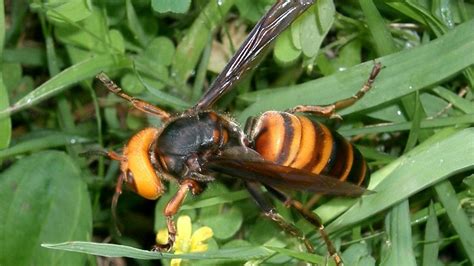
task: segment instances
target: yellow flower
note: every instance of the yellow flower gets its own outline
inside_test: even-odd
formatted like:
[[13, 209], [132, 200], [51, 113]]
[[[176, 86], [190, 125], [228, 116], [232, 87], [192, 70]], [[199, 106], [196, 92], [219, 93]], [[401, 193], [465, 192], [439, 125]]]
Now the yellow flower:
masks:
[[[180, 216], [177, 221], [177, 231], [176, 240], [173, 247], [174, 254], [178, 254], [198, 252], [202, 252], [207, 251], [208, 247], [204, 242], [209, 239], [213, 236], [213, 232], [211, 228], [207, 226], [201, 227], [192, 234], [192, 227], [191, 220], [189, 216]], [[156, 238], [156, 242], [162, 244], [167, 243], [168, 237], [168, 233], [167, 229], [162, 229], [157, 232]], [[182, 259], [171, 259], [171, 266], [180, 266]]]

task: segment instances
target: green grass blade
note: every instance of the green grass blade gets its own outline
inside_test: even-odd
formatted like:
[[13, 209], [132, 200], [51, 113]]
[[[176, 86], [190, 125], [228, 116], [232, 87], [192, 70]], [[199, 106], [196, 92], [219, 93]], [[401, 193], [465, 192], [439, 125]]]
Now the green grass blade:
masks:
[[42, 48], [30, 47], [20, 47], [13, 49], [9, 48], [5, 49], [3, 53], [3, 62], [10, 62], [19, 63], [30, 66], [43, 66], [45, 63], [45, 52]]
[[396, 47], [390, 32], [387, 27], [385, 22], [383, 18], [378, 11], [373, 1], [371, 0], [359, 0], [360, 5], [364, 14], [366, 18], [369, 30], [372, 36], [372, 39], [375, 44], [376, 49], [378, 55], [388, 55], [397, 51]]
[[212, 42], [212, 36], [211, 34], [208, 38], [208, 42], [205, 47], [203, 51], [203, 53], [201, 59], [197, 68], [195, 82], [194, 80], [192, 91], [191, 100], [194, 102], [198, 101], [200, 96], [202, 95], [204, 88], [204, 83], [206, 80], [207, 69], [209, 64], [211, 54]]
[[[3, 72], [4, 52], [5, 28], [4, 3], [3, 1], [0, 5], [0, 67], [2, 67], [0, 75], [0, 110], [6, 109], [9, 105], [9, 98], [8, 91], [3, 80], [4, 79]], [[0, 149], [7, 147], [9, 146], [12, 131], [11, 120], [8, 116], [4, 118], [0, 118]]]
[[[339, 112], [343, 115], [374, 107], [380, 104], [392, 101], [426, 87], [440, 82], [471, 65], [474, 64], [474, 30], [474, 19], [457, 27], [438, 39], [419, 47], [383, 57], [376, 60], [382, 63], [385, 67], [375, 81], [375, 87], [362, 99], [355, 105]], [[258, 114], [267, 110], [283, 110], [301, 104], [327, 104], [345, 97], [350, 97], [360, 88], [367, 78], [373, 65], [371, 61], [327, 77], [292, 86], [275, 89], [259, 91], [252, 96], [256, 101], [241, 113], [238, 117], [239, 121], [244, 122], [247, 117]]]
[[151, 94], [156, 97], [155, 102], [156, 100], [161, 107], [161, 105], [170, 106], [178, 110], [182, 110], [183, 109], [188, 108], [192, 105], [190, 103], [180, 98], [156, 88], [151, 84], [149, 84], [144, 80], [143, 80], [141, 76], [137, 75], [140, 80], [140, 81]]
[[248, 191], [244, 190], [240, 190], [242, 191], [231, 192], [227, 192], [224, 194], [218, 196], [212, 197], [206, 199], [196, 200], [189, 202], [185, 204], [181, 207], [181, 210], [193, 209], [198, 208], [208, 207], [222, 204], [227, 203], [229, 203], [245, 199], [249, 197]]
[[147, 43], [147, 37], [142, 27], [139, 22], [138, 18], [133, 5], [132, 6], [132, 1], [128, 0], [126, 2], [126, 9], [127, 23], [129, 28], [133, 35], [134, 39], [138, 41], [142, 47], [145, 47]]
[[75, 241], [73, 242], [69, 242], [54, 244], [42, 244], [43, 247], [54, 249], [77, 252], [108, 257], [126, 257], [147, 260], [180, 258], [185, 259], [217, 259], [240, 260], [247, 260], [263, 258], [271, 255], [274, 253], [265, 247], [246, 247], [230, 249], [223, 249], [222, 250], [199, 253], [175, 254], [143, 250], [127, 246], [111, 244]]
[[332, 259], [314, 254], [313, 254], [306, 252], [300, 252], [288, 249], [276, 247], [268, 247], [270, 246], [266, 247], [269, 249], [296, 259], [309, 262], [314, 264], [321, 265], [331, 265], [331, 266], [335, 265], [335, 263]]
[[474, 106], [472, 102], [464, 98], [459, 97], [458, 95], [451, 91], [447, 89], [441, 87], [437, 87], [432, 91], [434, 92], [438, 95], [443, 98], [454, 106], [458, 108], [465, 113], [469, 114], [473, 114], [474, 112]]
[[[358, 128], [342, 129], [337, 132], [345, 136], [349, 136], [361, 134], [380, 133], [385, 133], [392, 132], [409, 130], [411, 127], [411, 122], [403, 122], [401, 123], [392, 123], [382, 124], [371, 126], [367, 126], [362, 128]], [[424, 129], [429, 128], [436, 128], [456, 126], [474, 124], [474, 114], [468, 114], [466, 115], [456, 116], [422, 120], [420, 124], [420, 128]]]
[[186, 35], [178, 45], [172, 67], [173, 75], [177, 81], [184, 83], [187, 79], [197, 64], [202, 52], [204, 49], [208, 41], [208, 37], [212, 31], [224, 17], [225, 15], [234, 4], [234, 0], [224, 0], [219, 5], [217, 1], [211, 1], [202, 10], [199, 17], [196, 19]]
[[[454, 10], [448, 6], [449, 1], [445, 1], [444, 5], [439, 5], [435, 1], [433, 4], [428, 1], [428, 5], [431, 5], [432, 10], [427, 10], [423, 4], [413, 1], [398, 1], [400, 2], [387, 3], [388, 5], [409, 16], [410, 16], [414, 13], [423, 18], [419, 21], [427, 25], [438, 37], [444, 34], [451, 28], [455, 25], [453, 16]], [[474, 84], [474, 71], [473, 67], [469, 67], [464, 70], [463, 73], [472, 87]], [[410, 10], [411, 12], [406, 13], [405, 10]]]
[[[438, 197], [440, 201], [446, 210], [449, 218], [455, 230], [459, 236], [460, 240], [465, 251], [472, 265], [474, 262], [474, 231], [469, 222], [469, 220], [460, 203], [456, 196], [456, 193], [452, 185], [449, 181], [444, 181], [434, 187]], [[473, 137], [466, 139], [467, 140], [472, 140], [466, 144], [472, 149], [474, 149]], [[466, 155], [471, 157], [473, 157], [474, 151]], [[458, 157], [464, 155], [460, 154]]]
[[[5, 118], [0, 118], [0, 149], [8, 147], [10, 143], [12, 131], [11, 121], [10, 117], [3, 117]], [[0, 73], [0, 109], [4, 109], [8, 108], [9, 104], [9, 98], [7, 89], [3, 81], [3, 73]]]
[[411, 115], [412, 119], [412, 124], [408, 138], [406, 142], [406, 147], [405, 145], [404, 153], [408, 152], [410, 150], [414, 147], [415, 147], [418, 141], [420, 133], [420, 125], [421, 119], [424, 114], [421, 109], [421, 104], [418, 90], [415, 94], [415, 104], [414, 108], [413, 115]]
[[417, 3], [413, 1], [399, 1], [401, 2], [386, 3], [390, 6], [402, 13], [419, 21], [419, 22], [429, 26], [438, 36], [442, 35], [447, 29], [443, 23], [436, 17], [432, 15], [429, 11], [425, 9]]
[[[372, 175], [369, 189], [377, 192], [371, 195], [364, 196], [345, 213], [327, 227], [328, 232], [337, 231], [349, 225], [357, 223], [409, 197], [417, 192], [435, 184], [456, 173], [474, 168], [474, 145], [466, 145], [466, 140], [474, 139], [474, 128], [470, 128], [459, 131], [453, 134], [448, 131], [443, 131], [435, 135], [409, 152]], [[345, 205], [341, 205], [341, 199], [336, 199], [333, 203], [329, 202], [315, 211], [325, 220], [331, 219], [337, 215], [342, 208], [357, 200], [344, 199]], [[432, 167], [436, 165], [439, 167]]]
[[388, 245], [386, 256], [386, 258], [382, 258], [382, 262], [381, 265], [388, 266], [395, 266], [402, 265], [407, 266], [416, 265], [415, 257], [413, 251], [412, 236], [408, 200], [405, 200], [393, 207], [386, 217], [386, 228], [388, 235], [388, 243], [384, 241], [383, 245]]
[[423, 266], [427, 266], [436, 265], [438, 260], [439, 242], [439, 233], [440, 235], [438, 221], [436, 215], [436, 211], [433, 202], [431, 202], [429, 207], [429, 211], [428, 218], [426, 225], [425, 232], [423, 251]]
[[85, 143], [93, 141], [91, 139], [85, 138], [80, 136], [58, 132], [51, 132], [44, 136], [39, 137], [23, 141], [12, 146], [6, 149], [0, 150], [0, 159], [8, 158], [9, 157], [24, 153], [36, 151], [44, 149], [48, 149], [68, 145]]
[[0, 110], [0, 119], [8, 115], [25, 109], [41, 102], [63, 91], [72, 85], [85, 79], [94, 77], [98, 72], [113, 69], [128, 67], [131, 65], [130, 60], [123, 56], [103, 55], [99, 56], [96, 56], [72, 66], [64, 70], [35, 89], [7, 109]]

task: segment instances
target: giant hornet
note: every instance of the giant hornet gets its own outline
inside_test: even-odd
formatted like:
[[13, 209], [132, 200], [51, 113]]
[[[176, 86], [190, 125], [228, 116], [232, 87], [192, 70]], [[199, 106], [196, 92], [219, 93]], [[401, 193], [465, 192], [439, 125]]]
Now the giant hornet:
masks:
[[359, 196], [367, 191], [363, 186], [367, 183], [370, 172], [364, 159], [358, 150], [340, 135], [324, 125], [297, 113], [306, 113], [329, 118], [337, 117], [336, 111], [353, 104], [369, 90], [381, 68], [379, 63], [375, 64], [365, 84], [354, 96], [325, 106], [297, 106], [284, 112], [268, 111], [257, 117], [249, 118], [244, 130], [226, 116], [212, 110], [212, 106], [221, 96], [230, 91], [249, 69], [258, 64], [266, 47], [304, 11], [313, 4], [313, 0], [279, 0], [261, 19], [230, 61], [195, 106], [179, 114], [171, 114], [156, 106], [126, 94], [102, 72], [97, 77], [110, 91], [128, 101], [137, 109], [161, 119], [164, 124], [161, 128], [148, 127], [135, 134], [125, 146], [122, 155], [111, 151], [106, 153], [111, 159], [120, 161], [121, 174], [118, 179], [113, 205], [114, 210], [124, 182], [143, 198], [158, 199], [164, 192], [163, 180], [170, 180], [179, 183], [179, 189], [163, 211], [167, 219], [168, 241], [165, 245], [156, 245], [156, 250], [169, 250], [175, 242], [176, 230], [173, 218], [180, 208], [187, 193], [198, 195], [205, 189], [207, 183], [214, 181], [220, 173], [242, 179], [246, 188], [267, 217], [273, 220], [287, 232], [303, 241], [309, 251], [313, 250], [312, 245], [298, 228], [284, 220], [265, 196], [262, 186], [273, 196], [298, 212], [319, 231], [337, 265], [341, 265], [342, 261], [317, 215], [303, 207], [302, 203], [286, 195], [281, 189], [291, 189], [328, 195], [349, 196]]

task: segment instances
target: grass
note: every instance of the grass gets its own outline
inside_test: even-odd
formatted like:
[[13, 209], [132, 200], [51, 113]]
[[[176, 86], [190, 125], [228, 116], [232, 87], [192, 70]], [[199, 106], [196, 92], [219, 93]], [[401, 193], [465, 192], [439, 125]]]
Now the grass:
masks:
[[[145, 200], [125, 189], [118, 207], [120, 235], [110, 212], [110, 205], [119, 168], [118, 164], [103, 158], [83, 157], [81, 153], [102, 148], [119, 150], [135, 132], [148, 125], [160, 126], [160, 122], [137, 111], [93, 82], [97, 72], [105, 71], [131, 95], [142, 98], [173, 112], [179, 112], [194, 104], [238, 45], [272, 1], [192, 1], [94, 1], [51, 1], [47, 3], [33, 0], [1, 2], [0, 49], [2, 67], [0, 84], [0, 265], [53, 264], [72, 265], [101, 263], [115, 260], [131, 264], [152, 264], [154, 259], [167, 266], [172, 258], [184, 258], [183, 263], [220, 265], [263, 264], [296, 264], [301, 261], [322, 264], [328, 261], [326, 248], [314, 228], [299, 216], [275, 202], [282, 215], [306, 233], [317, 248], [316, 254], [307, 254], [298, 241], [281, 233], [278, 227], [263, 217], [238, 181], [213, 182], [200, 197], [188, 197], [179, 213], [191, 216], [194, 229], [208, 225], [215, 231], [207, 252], [180, 254], [150, 252], [157, 231], [166, 227], [162, 210], [177, 188], [173, 183], [156, 203]], [[340, 250], [346, 265], [469, 265], [474, 263], [474, 129], [473, 87], [474, 83], [474, 5], [467, 1], [339, 1], [321, 0], [276, 40], [275, 47], [238, 87], [219, 101], [215, 108], [231, 115], [239, 123], [266, 110], [282, 110], [300, 104], [326, 104], [353, 95], [366, 80], [375, 60], [384, 66], [371, 91], [355, 105], [339, 112], [345, 118], [338, 132], [352, 140], [368, 160], [372, 173], [369, 189], [377, 192], [360, 198], [324, 198], [312, 209], [321, 217], [332, 240]], [[314, 196], [294, 191], [294, 197], [307, 202]]]

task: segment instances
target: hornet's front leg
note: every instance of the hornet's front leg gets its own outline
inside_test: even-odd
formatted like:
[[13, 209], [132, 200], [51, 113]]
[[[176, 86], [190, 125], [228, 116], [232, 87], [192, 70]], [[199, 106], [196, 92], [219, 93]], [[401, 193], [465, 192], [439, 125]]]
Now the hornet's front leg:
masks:
[[179, 210], [186, 196], [189, 191], [194, 195], [199, 195], [202, 191], [202, 187], [194, 180], [190, 179], [186, 179], [182, 181], [178, 190], [171, 200], [170, 200], [165, 208], [164, 213], [167, 222], [168, 238], [167, 243], [163, 244], [156, 243], [152, 249], [154, 251], [170, 251], [174, 244], [176, 237], [177, 232], [173, 217]]
[[141, 111], [158, 117], [164, 122], [168, 121], [170, 119], [171, 115], [162, 109], [150, 103], [140, 99], [135, 98], [127, 94], [104, 73], [100, 73], [95, 77], [101, 81], [108, 90], [120, 97], [128, 101], [137, 109]]

